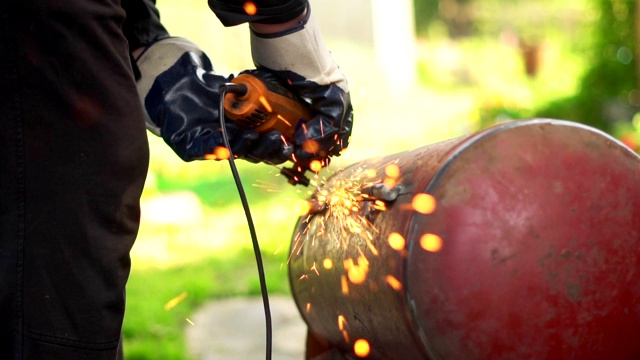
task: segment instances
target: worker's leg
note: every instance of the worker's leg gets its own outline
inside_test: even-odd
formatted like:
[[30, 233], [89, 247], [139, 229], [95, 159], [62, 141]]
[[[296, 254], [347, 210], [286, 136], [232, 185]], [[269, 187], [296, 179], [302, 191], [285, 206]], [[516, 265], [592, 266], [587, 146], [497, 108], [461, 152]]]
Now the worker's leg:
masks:
[[124, 16], [118, 1], [50, 0], [35, 2], [3, 2], [0, 9], [0, 59], [0, 85], [4, 97], [0, 102], [0, 168], [2, 172], [0, 208], [0, 359], [117, 359], [124, 308], [124, 289], [130, 267], [129, 252], [137, 232], [139, 221], [139, 197], [147, 170], [148, 150], [142, 114], [129, 64], [127, 44], [119, 29]]

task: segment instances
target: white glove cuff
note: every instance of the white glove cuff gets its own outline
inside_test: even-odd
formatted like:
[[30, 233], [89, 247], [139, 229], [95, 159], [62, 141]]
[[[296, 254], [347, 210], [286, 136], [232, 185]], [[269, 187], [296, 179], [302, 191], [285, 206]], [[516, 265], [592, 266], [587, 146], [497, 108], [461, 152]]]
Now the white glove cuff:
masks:
[[[159, 75], [174, 65], [181, 56], [186, 52], [194, 52], [201, 55], [202, 52], [197, 45], [186, 39], [177, 37], [170, 37], [156, 42], [147, 48], [136, 60], [136, 64], [140, 72], [140, 78], [137, 82], [138, 93], [144, 109], [145, 99], [155, 80]], [[145, 107], [145, 120], [147, 129], [156, 135], [160, 137], [160, 129], [150, 118]]]
[[318, 27], [308, 7], [308, 18], [301, 24], [300, 29], [296, 29], [292, 32], [286, 32], [281, 36], [272, 36], [251, 32], [251, 48], [254, 64], [258, 67], [265, 67], [272, 70], [280, 71], [287, 70], [298, 74], [320, 85], [336, 84], [346, 92], [348, 92], [348, 82], [333, 60], [324, 42]]

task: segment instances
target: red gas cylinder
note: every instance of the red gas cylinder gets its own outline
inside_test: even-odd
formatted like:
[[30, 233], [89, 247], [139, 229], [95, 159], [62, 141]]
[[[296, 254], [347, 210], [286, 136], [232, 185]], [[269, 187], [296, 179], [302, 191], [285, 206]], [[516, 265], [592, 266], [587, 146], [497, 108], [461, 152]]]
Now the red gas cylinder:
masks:
[[[390, 156], [359, 162], [330, 177], [314, 196], [327, 204], [326, 210], [300, 219], [292, 242], [289, 267], [292, 292], [300, 312], [311, 330], [347, 355], [381, 359], [640, 359], [640, 158], [624, 145], [600, 131], [570, 122], [550, 120], [526, 120], [498, 125], [482, 132]], [[360, 193], [385, 180], [395, 192], [384, 202], [376, 202]]]

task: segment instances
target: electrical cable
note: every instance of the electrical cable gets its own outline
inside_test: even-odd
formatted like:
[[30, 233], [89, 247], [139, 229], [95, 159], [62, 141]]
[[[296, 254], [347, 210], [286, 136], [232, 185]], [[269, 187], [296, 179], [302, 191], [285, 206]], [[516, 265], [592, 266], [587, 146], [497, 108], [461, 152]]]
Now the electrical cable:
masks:
[[231, 149], [226, 128], [224, 112], [224, 97], [227, 92], [232, 92], [239, 93], [246, 92], [246, 87], [237, 84], [227, 83], [220, 86], [220, 94], [219, 117], [224, 144], [229, 151], [229, 163], [233, 176], [242, 204], [246, 216], [255, 255], [262, 297], [264, 309], [266, 326], [266, 359], [270, 360], [272, 356], [272, 323], [265, 272], [260, 249], [253, 220], [251, 215], [247, 198], [236, 166], [234, 160], [234, 156]]

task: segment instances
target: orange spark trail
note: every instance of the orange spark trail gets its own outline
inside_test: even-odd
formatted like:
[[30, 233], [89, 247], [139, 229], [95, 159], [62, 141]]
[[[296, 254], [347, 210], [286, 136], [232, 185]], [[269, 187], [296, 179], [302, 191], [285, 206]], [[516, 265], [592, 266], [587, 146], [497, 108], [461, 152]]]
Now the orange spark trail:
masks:
[[182, 292], [182, 293], [168, 301], [164, 306], [164, 311], [168, 311], [172, 309], [182, 302], [183, 300], [187, 298], [188, 294], [187, 292]]

